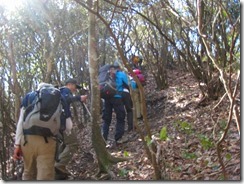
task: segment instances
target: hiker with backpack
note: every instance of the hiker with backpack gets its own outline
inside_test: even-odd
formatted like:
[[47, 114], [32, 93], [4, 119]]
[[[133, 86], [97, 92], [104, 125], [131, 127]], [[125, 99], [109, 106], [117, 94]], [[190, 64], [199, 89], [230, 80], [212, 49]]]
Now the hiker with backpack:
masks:
[[[108, 66], [109, 70], [108, 70], [107, 74], [102, 72], [103, 67], [99, 71], [99, 80], [101, 96], [104, 100], [104, 104], [103, 108], [102, 117], [103, 122], [102, 125], [102, 134], [106, 142], [108, 140], [109, 130], [110, 125], [112, 120], [112, 117], [113, 109], [116, 114], [116, 118], [115, 137], [115, 143], [118, 144], [124, 142], [123, 138], [125, 126], [125, 110], [124, 105], [122, 99], [122, 93], [124, 88], [123, 85], [124, 83], [128, 85], [128, 80], [126, 74], [118, 69], [119, 64], [116, 60], [113, 65]], [[105, 76], [106, 79], [106, 74], [108, 79], [110, 76], [110, 81], [102, 83], [103, 81], [102, 76]], [[112, 88], [109, 87], [114, 83], [117, 85]], [[109, 88], [111, 89], [111, 90], [105, 90], [105, 88]], [[112, 89], [115, 88], [117, 90], [112, 90]], [[112, 80], [116, 82], [112, 82], [111, 83]]]
[[[129, 80], [129, 82], [128, 82], [132, 89], [132, 91], [130, 91], [130, 87], [124, 83], [123, 86], [124, 88], [122, 94], [122, 98], [126, 111], [128, 128], [127, 130], [129, 134], [131, 132], [134, 130], [133, 119], [133, 103], [131, 95], [132, 95], [133, 92], [135, 95], [136, 116], [138, 119], [142, 119], [141, 107], [139, 90], [138, 89], [138, 85], [137, 87], [136, 83], [131, 76], [128, 76]], [[142, 74], [140, 69], [133, 69], [133, 74], [134, 72], [143, 86], [146, 84], [144, 75]], [[117, 69], [121, 71], [122, 71], [119, 65], [117, 68]]]
[[131, 82], [130, 80], [132, 88], [132, 93], [134, 101], [135, 111], [135, 115], [138, 120], [142, 120], [143, 119], [141, 109], [142, 111], [142, 106], [140, 96], [140, 92], [136, 83], [131, 76]]
[[[24, 166], [24, 170], [22, 180], [54, 180], [55, 176], [55, 172], [54, 165], [55, 161], [56, 143], [56, 136], [60, 129], [62, 127], [67, 133], [71, 131], [72, 126], [72, 122], [70, 118], [67, 113], [67, 109], [59, 90], [52, 85], [45, 83], [40, 83], [37, 90], [26, 94], [22, 101], [19, 119], [17, 125], [15, 141], [15, 146], [13, 158], [17, 160], [21, 159], [23, 155]], [[62, 115], [65, 121], [60, 120]]]
[[142, 65], [143, 59], [141, 56], [137, 56], [133, 55], [131, 59], [132, 61], [132, 68], [137, 69], [142, 69]]
[[[69, 162], [72, 158], [74, 153], [77, 151], [78, 147], [77, 130], [73, 128], [71, 134], [67, 134], [65, 131], [63, 135], [60, 132], [59, 136], [64, 138], [64, 146], [62, 145], [65, 148], [58, 153], [58, 161], [55, 162], [55, 173], [56, 171], [55, 178], [57, 180], [64, 180], [68, 179], [71, 175], [67, 169], [66, 168]], [[81, 86], [78, 85], [77, 80], [73, 79], [74, 78], [70, 78], [65, 81], [65, 86], [60, 88], [60, 91], [66, 102], [68, 107], [67, 106], [68, 112], [68, 116], [71, 116], [71, 112], [70, 107], [71, 103], [76, 102], [82, 102], [82, 103], [86, 102], [87, 96], [88, 95], [72, 95], [76, 93], [77, 89], [81, 89]]]
[[146, 79], [144, 75], [143, 75], [141, 70], [137, 68], [135, 68], [134, 70], [133, 68], [133, 72], [139, 80], [143, 87], [144, 86], [146, 85]]
[[[127, 132], [129, 132], [133, 131], [134, 127], [133, 129], [133, 103], [130, 92], [130, 88], [128, 84], [124, 83], [123, 84], [123, 90], [121, 94], [122, 96], [122, 100], [125, 107], [126, 112], [127, 122], [128, 127], [127, 128]], [[117, 70], [122, 71], [120, 66], [118, 64], [117, 69]], [[126, 75], [128, 79], [130, 77]]]
[[[138, 120], [142, 120], [143, 118], [141, 110], [142, 112], [142, 104], [140, 96], [140, 92], [136, 83], [132, 77], [130, 75], [130, 80], [132, 88], [132, 92], [134, 96], [134, 101], [135, 107], [136, 117]], [[139, 80], [141, 82], [142, 86], [145, 86], [146, 85], [146, 81], [145, 78], [140, 69], [133, 69], [133, 72]]]

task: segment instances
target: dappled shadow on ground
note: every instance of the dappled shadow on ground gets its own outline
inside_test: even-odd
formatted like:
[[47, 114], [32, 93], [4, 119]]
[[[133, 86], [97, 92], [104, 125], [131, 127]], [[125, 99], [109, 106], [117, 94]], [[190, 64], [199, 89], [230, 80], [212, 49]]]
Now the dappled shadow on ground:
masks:
[[[227, 97], [216, 108], [215, 106], [219, 101], [212, 101], [206, 107], [199, 106], [202, 97], [196, 82], [190, 74], [179, 71], [170, 70], [169, 75], [169, 88], [161, 91], [155, 89], [156, 87], [150, 74], [148, 76], [148, 80], [145, 89], [147, 108], [147, 114], [153, 136], [158, 137], [161, 129], [166, 126], [168, 137], [168, 141], [163, 141], [157, 140], [158, 146], [161, 150], [159, 160], [164, 167], [164, 175], [166, 180], [222, 180], [223, 176], [221, 170], [218, 160], [215, 144], [221, 136], [227, 121], [229, 107]], [[153, 168], [144, 150], [143, 145], [138, 133], [134, 132], [133, 134], [125, 134], [131, 137], [129, 141], [116, 147], [108, 148], [109, 152], [113, 155], [118, 156], [132, 157], [129, 161], [119, 163], [113, 166], [112, 170], [116, 177], [114, 180], [153, 180]], [[68, 166], [69, 170], [73, 173], [75, 180], [95, 180], [93, 176], [97, 171], [97, 165], [94, 151], [91, 144], [91, 132], [90, 128], [87, 124], [80, 132], [78, 136], [80, 145], [79, 149]], [[222, 155], [228, 175], [228, 180], [240, 180], [240, 139], [234, 121], [230, 127], [227, 137], [222, 145]], [[115, 120], [113, 120], [110, 131], [110, 139], [112, 140], [113, 136]], [[143, 128], [143, 121], [138, 125]]]

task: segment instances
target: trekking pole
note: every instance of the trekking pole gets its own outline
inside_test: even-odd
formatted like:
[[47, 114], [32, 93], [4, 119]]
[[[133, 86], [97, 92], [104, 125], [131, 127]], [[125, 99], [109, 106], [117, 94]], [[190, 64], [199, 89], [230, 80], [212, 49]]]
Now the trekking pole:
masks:
[[92, 117], [90, 112], [88, 108], [84, 102], [83, 104], [86, 110], [90, 117]]
[[[83, 106], [83, 108], [84, 106], [87, 112], [91, 119], [91, 117], [92, 117], [90, 112], [87, 106], [84, 102], [81, 102]], [[88, 93], [85, 94], [88, 95]], [[87, 89], [86, 91], [88, 91]], [[82, 94], [81, 93], [81, 95], [82, 95]], [[84, 95], [84, 94], [83, 93], [83, 95]]]

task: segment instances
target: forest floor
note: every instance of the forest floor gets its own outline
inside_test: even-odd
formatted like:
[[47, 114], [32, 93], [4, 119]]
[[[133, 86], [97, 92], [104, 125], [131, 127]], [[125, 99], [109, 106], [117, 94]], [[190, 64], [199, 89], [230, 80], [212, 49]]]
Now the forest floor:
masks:
[[[158, 153], [157, 157], [160, 163], [160, 168], [162, 172], [162, 179], [167, 180], [222, 180], [224, 179], [221, 167], [219, 162], [215, 145], [221, 136], [227, 123], [229, 111], [228, 98], [227, 96], [217, 105], [220, 100], [212, 101], [205, 103], [200, 103], [202, 99], [201, 92], [198, 87], [197, 81], [188, 73], [182, 71], [168, 70], [168, 79], [169, 87], [164, 90], [157, 90], [152, 75], [148, 74], [145, 90], [148, 120], [151, 128], [151, 132], [157, 144]], [[153, 180], [154, 175], [154, 171], [145, 151], [142, 141], [138, 133], [135, 132], [130, 134], [131, 140], [118, 146], [107, 149], [113, 156], [122, 156], [132, 158], [127, 161], [116, 164], [111, 169], [116, 177], [108, 179], [113, 180]], [[73, 175], [75, 180], [95, 180], [94, 176], [98, 170], [94, 152], [91, 145], [91, 132], [89, 126], [85, 126], [79, 135], [80, 146], [77, 152], [68, 166], [69, 170]], [[232, 121], [227, 135], [221, 146], [221, 154], [226, 170], [228, 180], [241, 180], [240, 161], [240, 137], [237, 130], [235, 122]], [[165, 142], [158, 139], [162, 127], [166, 127], [168, 138]], [[110, 130], [111, 138], [114, 131], [115, 120], [113, 120]], [[143, 122], [141, 121], [138, 125], [143, 129]], [[105, 177], [97, 180], [104, 180], [109, 178]], [[125, 136], [129, 135], [126, 132]]]

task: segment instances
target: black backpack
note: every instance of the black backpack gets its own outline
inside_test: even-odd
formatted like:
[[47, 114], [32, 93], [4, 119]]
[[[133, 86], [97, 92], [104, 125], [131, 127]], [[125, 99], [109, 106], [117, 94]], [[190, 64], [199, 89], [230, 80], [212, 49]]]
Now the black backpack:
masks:
[[98, 77], [99, 81], [100, 94], [101, 98], [106, 99], [113, 97], [117, 92], [116, 87], [116, 78], [115, 73], [111, 72], [110, 69], [113, 66], [111, 65], [107, 64], [103, 66], [99, 69], [99, 73]]
[[[61, 122], [60, 118], [62, 113], [62, 108], [61, 95], [60, 90], [49, 84], [45, 84], [38, 90], [32, 93], [23, 100], [28, 100], [27, 104], [26, 102], [24, 103], [29, 105], [25, 108], [23, 127], [24, 134], [36, 135], [47, 136], [55, 136], [58, 132], [60, 128]], [[31, 102], [30, 103], [29, 99], [32, 98]]]

